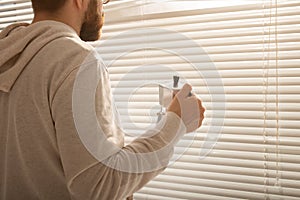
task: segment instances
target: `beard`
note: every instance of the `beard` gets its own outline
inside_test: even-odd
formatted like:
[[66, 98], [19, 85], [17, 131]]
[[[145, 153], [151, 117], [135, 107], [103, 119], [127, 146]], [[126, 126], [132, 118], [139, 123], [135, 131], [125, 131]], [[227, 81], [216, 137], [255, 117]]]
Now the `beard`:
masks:
[[95, 41], [100, 39], [102, 30], [102, 27], [104, 23], [104, 13], [101, 13], [99, 7], [98, 0], [91, 0], [89, 4], [88, 8], [85, 14], [85, 16], [80, 32], [80, 38], [84, 41]]

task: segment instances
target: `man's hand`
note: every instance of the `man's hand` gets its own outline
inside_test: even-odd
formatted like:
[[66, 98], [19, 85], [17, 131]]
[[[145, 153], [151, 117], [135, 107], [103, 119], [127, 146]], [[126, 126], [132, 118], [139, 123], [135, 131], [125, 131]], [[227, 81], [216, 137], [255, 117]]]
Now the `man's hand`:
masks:
[[194, 95], [190, 96], [190, 92], [192, 91], [192, 86], [188, 84], [185, 84], [181, 90], [177, 93], [170, 105], [168, 109], [168, 111], [174, 112], [176, 114], [182, 119], [187, 129], [187, 133], [195, 131], [198, 128], [202, 125], [202, 120], [203, 122], [205, 109], [202, 105], [202, 103], [200, 99], [199, 99]]

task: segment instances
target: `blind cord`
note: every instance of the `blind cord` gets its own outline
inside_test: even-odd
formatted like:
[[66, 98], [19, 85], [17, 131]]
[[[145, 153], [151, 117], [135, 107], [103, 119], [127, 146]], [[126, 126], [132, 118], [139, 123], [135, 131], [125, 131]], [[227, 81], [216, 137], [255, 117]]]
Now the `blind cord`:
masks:
[[[267, 149], [268, 142], [267, 121], [268, 115], [267, 117], [268, 107], [268, 100], [269, 82], [270, 50], [270, 43], [271, 37], [270, 28], [272, 17], [271, 12], [272, 4], [272, 0], [268, 0], [268, 2], [265, 0], [263, 0], [263, 16], [264, 14], [263, 21], [263, 88], [264, 102], [263, 109], [264, 121], [263, 132], [264, 154], [264, 198], [265, 200], [269, 200], [268, 188], [269, 184], [269, 180], [268, 161], [268, 147]], [[269, 1], [269, 17], [268, 19], [267, 16], [267, 6], [266, 6]], [[269, 28], [266, 27], [269, 25]]]
[[279, 190], [279, 193], [282, 193], [281, 189], [280, 180], [280, 175], [279, 170], [280, 172], [280, 165], [279, 167], [280, 161], [280, 151], [279, 147], [280, 143], [279, 121], [279, 75], [278, 66], [279, 68], [278, 61], [278, 18], [278, 0], [275, 0], [275, 36], [276, 54], [276, 179], [275, 186], [277, 186]]

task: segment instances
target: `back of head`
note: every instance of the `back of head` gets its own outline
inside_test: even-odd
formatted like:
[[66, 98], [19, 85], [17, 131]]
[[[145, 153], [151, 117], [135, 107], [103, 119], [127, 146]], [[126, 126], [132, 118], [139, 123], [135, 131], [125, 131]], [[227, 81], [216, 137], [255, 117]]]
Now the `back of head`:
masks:
[[30, 0], [32, 1], [32, 5], [34, 12], [45, 11], [52, 12], [56, 11], [60, 8], [65, 4], [67, 0]]

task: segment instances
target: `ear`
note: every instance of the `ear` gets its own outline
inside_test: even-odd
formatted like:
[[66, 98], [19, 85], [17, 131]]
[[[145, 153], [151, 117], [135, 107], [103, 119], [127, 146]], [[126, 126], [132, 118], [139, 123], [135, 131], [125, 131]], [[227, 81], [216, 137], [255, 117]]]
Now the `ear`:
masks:
[[86, 11], [88, 7], [89, 3], [90, 0], [73, 0], [74, 3], [76, 7], [80, 10]]

